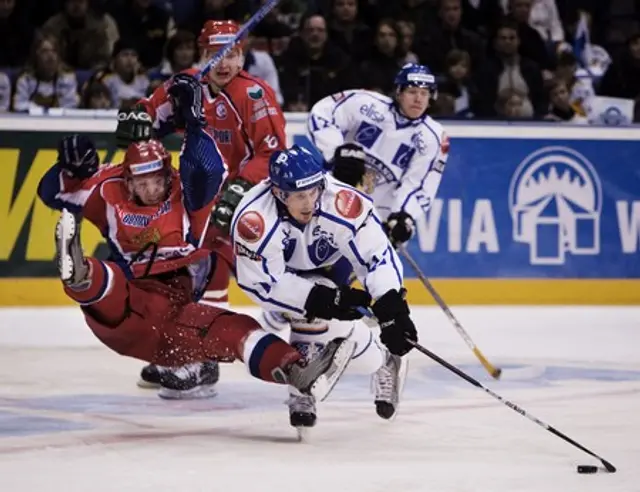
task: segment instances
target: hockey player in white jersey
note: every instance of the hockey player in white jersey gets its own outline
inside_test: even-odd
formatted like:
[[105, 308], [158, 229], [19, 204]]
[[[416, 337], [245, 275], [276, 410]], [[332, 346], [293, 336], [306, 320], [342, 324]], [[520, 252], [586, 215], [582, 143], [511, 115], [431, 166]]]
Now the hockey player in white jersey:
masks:
[[[376, 410], [382, 418], [391, 418], [396, 410], [406, 367], [402, 357], [413, 347], [406, 339], [417, 340], [417, 333], [404, 297], [402, 265], [384, 230], [370, 198], [364, 194], [326, 174], [323, 162], [301, 147], [295, 146], [290, 149], [273, 153], [269, 165], [269, 178], [252, 188], [241, 201], [234, 216], [231, 229], [236, 259], [236, 277], [239, 286], [266, 310], [282, 313], [294, 321], [290, 342], [309, 357], [337, 332], [351, 333], [350, 338], [357, 343], [354, 359], [361, 358], [369, 373], [376, 373]], [[315, 424], [316, 416], [315, 403], [312, 398], [292, 392], [289, 403], [291, 425], [309, 427]], [[350, 287], [347, 282], [330, 283], [311, 276], [346, 263], [354, 272], [367, 291]], [[371, 307], [381, 326], [380, 340], [386, 349], [377, 344], [371, 330], [361, 321], [363, 308], [368, 309], [373, 300]]]
[[335, 164], [334, 177], [355, 186], [362, 181], [364, 170], [353, 164], [365, 158], [366, 170], [365, 179], [372, 177], [373, 185], [369, 191], [394, 245], [408, 241], [415, 231], [415, 219], [428, 211], [438, 189], [449, 152], [449, 141], [441, 125], [426, 114], [431, 99], [438, 95], [434, 76], [426, 65], [406, 64], [395, 77], [395, 98], [364, 90], [352, 90], [326, 97], [312, 107], [308, 121], [308, 129], [311, 140], [328, 161]]

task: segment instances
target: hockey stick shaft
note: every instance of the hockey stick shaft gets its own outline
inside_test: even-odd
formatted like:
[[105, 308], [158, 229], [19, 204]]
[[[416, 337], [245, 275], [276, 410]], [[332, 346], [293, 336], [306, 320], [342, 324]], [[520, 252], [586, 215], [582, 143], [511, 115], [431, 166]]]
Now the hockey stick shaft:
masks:
[[404, 246], [400, 246], [399, 250], [402, 255], [411, 266], [422, 283], [439, 306], [443, 311], [459, 334], [483, 366], [492, 377], [498, 379], [501, 374], [501, 369], [496, 367], [490, 363], [471, 338], [453, 314], [448, 306], [430, 282], [417, 263], [409, 253]]
[[271, 0], [266, 3], [245, 23], [232, 40], [223, 46], [202, 68], [199, 73], [199, 78], [203, 77], [225, 57], [241, 39], [247, 35], [249, 31], [253, 29], [277, 4], [280, 0]]
[[407, 340], [413, 347], [433, 360], [469, 383], [481, 389], [506, 406], [540, 426], [586, 453], [601, 461], [607, 471], [612, 473], [616, 471], [616, 467], [609, 462], [577, 442], [543, 421], [535, 417], [517, 405], [511, 402], [483, 385], [475, 379], [429, 350], [418, 343], [411, 340]]

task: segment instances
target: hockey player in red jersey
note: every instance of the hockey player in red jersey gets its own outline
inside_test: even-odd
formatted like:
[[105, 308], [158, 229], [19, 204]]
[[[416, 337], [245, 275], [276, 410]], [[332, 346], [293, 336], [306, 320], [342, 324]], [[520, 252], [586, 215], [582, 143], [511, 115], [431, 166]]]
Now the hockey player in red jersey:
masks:
[[[214, 358], [245, 361], [252, 375], [265, 381], [293, 384], [303, 393], [326, 396], [346, 366], [355, 346], [340, 338], [310, 364], [300, 364], [301, 355], [287, 343], [261, 329], [258, 323], [248, 316], [195, 302], [200, 297], [215, 264], [215, 257], [202, 247], [213, 203], [226, 174], [224, 162], [206, 126], [202, 111], [200, 83], [190, 76], [181, 74], [174, 79], [171, 93], [179, 102], [186, 127], [178, 172], [172, 168], [170, 155], [158, 140], [132, 143], [128, 148], [122, 165], [99, 168], [97, 154], [90, 140], [78, 135], [64, 138], [61, 142], [58, 162], [44, 175], [38, 190], [39, 196], [50, 207], [63, 210], [56, 228], [57, 266], [67, 295], [80, 304], [88, 326], [105, 345], [118, 353], [165, 366], [178, 366]], [[108, 261], [85, 257], [80, 242], [80, 216], [98, 226], [108, 243], [111, 255]], [[184, 380], [169, 372], [164, 383], [169, 387], [175, 382], [181, 385]], [[189, 375], [197, 385], [201, 374], [194, 373]]]
[[[233, 254], [228, 236], [231, 218], [236, 207], [246, 192], [255, 184], [267, 177], [268, 159], [274, 151], [284, 149], [286, 145], [284, 116], [271, 87], [263, 81], [242, 70], [244, 62], [243, 40], [202, 80], [203, 90], [203, 102], [206, 120], [229, 167], [229, 176], [214, 207], [206, 240], [207, 246], [218, 254], [218, 266], [203, 296], [203, 302], [215, 305], [225, 305], [228, 301], [228, 291], [233, 261]], [[158, 138], [181, 129], [183, 124], [167, 91], [171, 84], [169, 80], [135, 108], [120, 113], [116, 137], [119, 145], [125, 147], [131, 142], [148, 139], [153, 132]], [[198, 39], [202, 63], [206, 62], [239, 32], [239, 27], [234, 21], [206, 21]], [[159, 377], [158, 368], [148, 366], [143, 369], [140, 382], [142, 386], [154, 386]], [[207, 366], [210, 371], [217, 372], [217, 368], [213, 362]], [[188, 73], [194, 74], [198, 71], [192, 68]], [[151, 121], [145, 117], [145, 113], [151, 115]]]

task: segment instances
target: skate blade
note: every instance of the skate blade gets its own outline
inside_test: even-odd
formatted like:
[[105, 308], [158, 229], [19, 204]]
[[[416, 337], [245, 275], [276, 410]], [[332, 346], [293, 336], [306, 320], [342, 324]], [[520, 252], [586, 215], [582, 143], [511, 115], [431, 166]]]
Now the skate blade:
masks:
[[159, 383], [157, 383], [146, 381], [142, 379], [139, 379], [136, 384], [139, 388], [146, 389], [158, 389], [161, 387]]
[[307, 444], [311, 442], [311, 428], [309, 427], [295, 427], [295, 428], [297, 432], [297, 439], [299, 443], [303, 443]]
[[158, 392], [158, 396], [163, 399], [170, 400], [191, 400], [212, 398], [218, 394], [215, 388], [215, 384], [210, 385], [203, 385], [187, 390], [176, 390], [165, 388], [161, 388]]
[[69, 251], [69, 244], [75, 235], [76, 227], [75, 219], [72, 214], [65, 209], [63, 209], [61, 216], [56, 226], [56, 240], [59, 254], [58, 263], [58, 269], [61, 280], [67, 282], [73, 280], [74, 270], [73, 260]]
[[311, 385], [310, 394], [314, 396], [317, 401], [324, 401], [331, 392], [338, 381], [346, 369], [351, 360], [356, 349], [356, 343], [349, 340], [344, 340], [335, 352], [330, 368]]

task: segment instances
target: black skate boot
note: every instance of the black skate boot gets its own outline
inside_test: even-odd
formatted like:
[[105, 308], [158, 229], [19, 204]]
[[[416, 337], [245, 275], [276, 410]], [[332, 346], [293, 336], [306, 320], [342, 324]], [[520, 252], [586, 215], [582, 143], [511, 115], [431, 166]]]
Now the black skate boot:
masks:
[[309, 395], [296, 395], [292, 393], [288, 401], [290, 416], [290, 425], [294, 427], [305, 427], [307, 428], [314, 427], [317, 420], [315, 400], [313, 396]]
[[156, 389], [160, 388], [162, 373], [163, 373], [172, 369], [152, 364], [150, 364], [143, 367], [140, 374], [140, 378], [137, 383], [137, 387], [148, 389]]
[[85, 259], [80, 240], [80, 219], [66, 209], [63, 209], [60, 217], [57, 223], [55, 232], [56, 250], [56, 262], [60, 277], [63, 282], [70, 287], [77, 290], [82, 290], [89, 287], [89, 266]]
[[185, 400], [211, 398], [217, 394], [215, 386], [219, 379], [219, 364], [215, 361], [208, 361], [189, 364], [178, 368], [174, 368], [161, 372], [160, 379], [160, 389], [158, 393], [159, 397], [166, 399], [176, 400], [181, 399]]
[[408, 365], [408, 361], [406, 357], [402, 357], [387, 353], [385, 363], [373, 375], [373, 385], [375, 389], [375, 400], [376, 412], [381, 418], [389, 420], [396, 416], [401, 394], [403, 389], [406, 377]]

